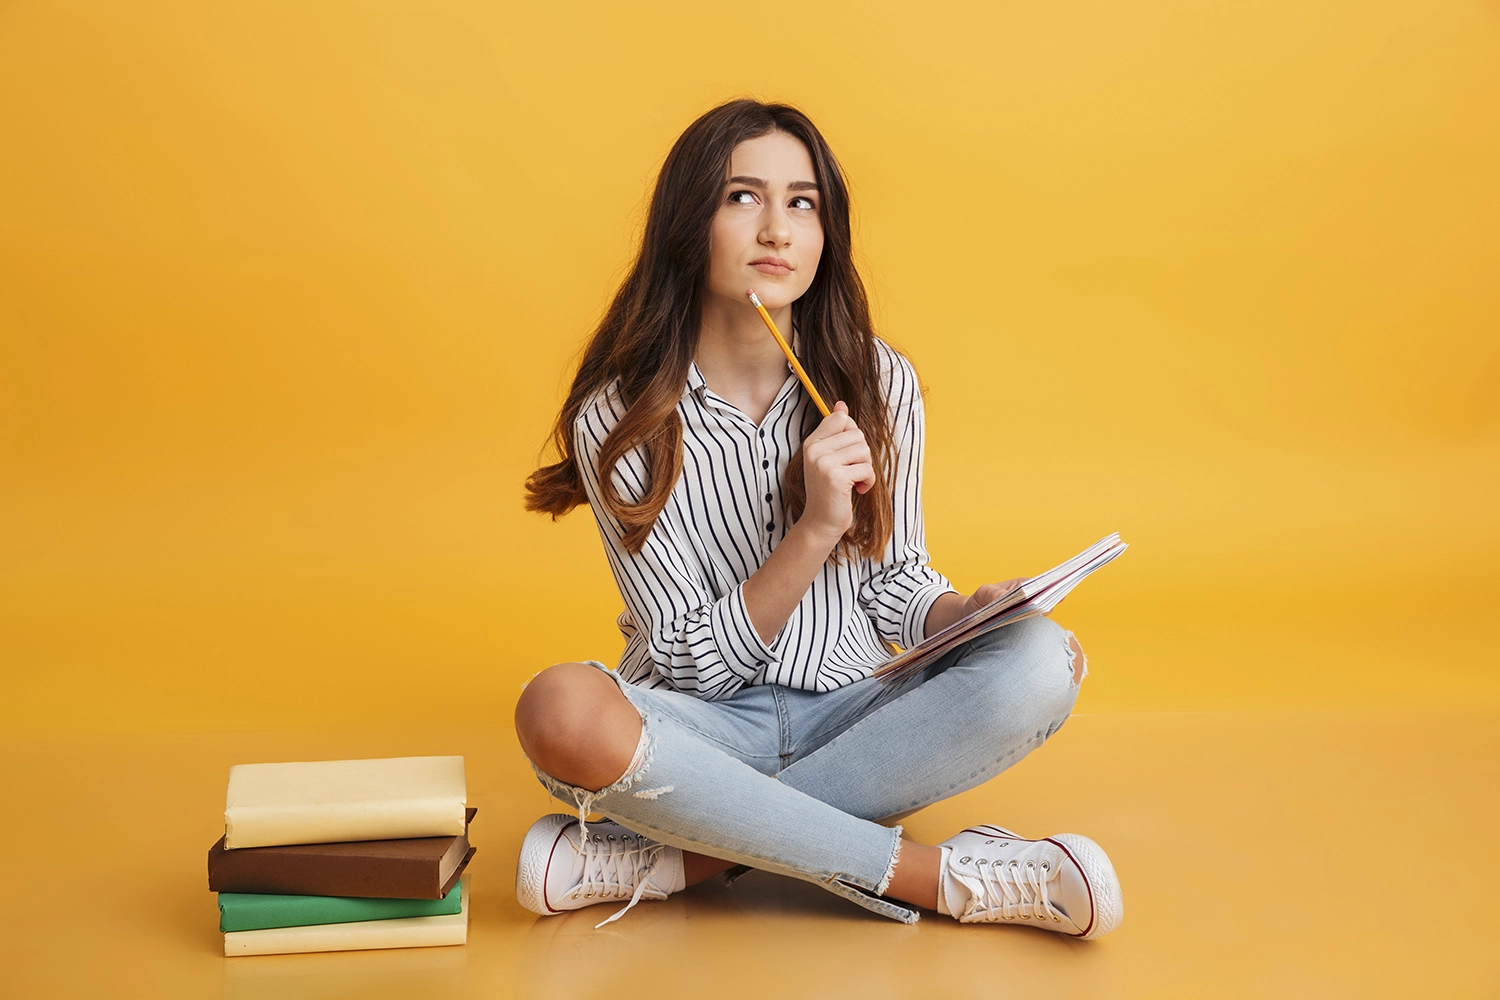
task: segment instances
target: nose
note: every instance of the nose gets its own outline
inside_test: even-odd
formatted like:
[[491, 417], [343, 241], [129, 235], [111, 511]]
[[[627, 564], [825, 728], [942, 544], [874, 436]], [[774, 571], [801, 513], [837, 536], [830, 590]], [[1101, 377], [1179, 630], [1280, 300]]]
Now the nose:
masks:
[[781, 247], [789, 245], [791, 241], [791, 229], [789, 216], [784, 206], [773, 201], [768, 203], [762, 217], [762, 224], [759, 240], [763, 245]]

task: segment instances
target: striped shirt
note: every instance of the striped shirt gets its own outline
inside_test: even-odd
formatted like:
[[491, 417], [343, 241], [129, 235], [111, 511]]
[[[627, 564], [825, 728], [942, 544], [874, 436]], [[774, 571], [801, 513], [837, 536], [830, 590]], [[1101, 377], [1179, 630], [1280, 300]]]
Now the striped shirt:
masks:
[[[639, 554], [631, 554], [621, 542], [625, 531], [599, 500], [598, 457], [604, 437], [625, 413], [616, 384], [587, 403], [574, 423], [574, 452], [625, 609], [617, 621], [627, 643], [617, 671], [625, 680], [648, 687], [667, 687], [707, 700], [725, 699], [743, 685], [770, 684], [827, 692], [867, 676], [891, 655], [883, 640], [908, 648], [922, 640], [927, 612], [938, 597], [954, 588], [927, 563], [921, 504], [924, 415], [919, 386], [910, 362], [877, 340], [896, 455], [893, 484], [894, 531], [880, 558], [829, 559], [772, 643], [764, 642], [751, 622], [742, 587], [788, 531], [780, 484], [786, 465], [818, 418], [810, 397], [790, 372], [760, 426], [708, 387], [695, 363], [677, 410], [683, 430], [683, 471]], [[612, 475], [619, 497], [635, 503], [643, 493], [647, 467], [639, 448], [622, 457]]]

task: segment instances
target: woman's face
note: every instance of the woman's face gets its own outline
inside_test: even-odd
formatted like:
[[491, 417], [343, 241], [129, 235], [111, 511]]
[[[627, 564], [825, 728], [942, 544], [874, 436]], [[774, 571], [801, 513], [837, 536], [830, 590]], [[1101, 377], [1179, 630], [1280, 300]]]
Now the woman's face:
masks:
[[765, 306], [771, 310], [789, 305], [805, 293], [815, 277], [824, 239], [819, 212], [820, 200], [811, 155], [799, 140], [785, 133], [775, 132], [740, 143], [732, 153], [719, 207], [710, 227], [709, 293], [746, 303], [746, 291], [753, 288]]

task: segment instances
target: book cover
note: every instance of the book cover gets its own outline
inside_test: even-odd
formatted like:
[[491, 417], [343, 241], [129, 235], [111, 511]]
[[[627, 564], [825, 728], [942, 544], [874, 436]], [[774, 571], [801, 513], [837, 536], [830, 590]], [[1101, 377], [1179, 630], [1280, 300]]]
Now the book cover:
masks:
[[231, 957], [240, 956], [458, 945], [466, 943], [470, 903], [469, 879], [465, 877], [460, 880], [460, 911], [454, 914], [226, 932], [224, 936], [224, 955]]
[[[222, 837], [208, 852], [209, 890], [222, 893], [255, 893], [375, 898], [442, 899], [457, 881], [460, 872], [474, 852], [465, 833], [455, 837], [418, 838], [254, 848], [226, 851]], [[471, 821], [478, 810], [466, 809], [466, 822]]]
[[439, 900], [244, 893], [219, 893], [218, 900], [221, 916], [219, 929], [224, 932], [451, 914], [461, 911], [460, 887], [456, 884], [448, 895]]
[[226, 797], [224, 846], [226, 850], [283, 845], [448, 836], [463, 834], [466, 799], [464, 760], [460, 755], [354, 760], [248, 764], [231, 766]]

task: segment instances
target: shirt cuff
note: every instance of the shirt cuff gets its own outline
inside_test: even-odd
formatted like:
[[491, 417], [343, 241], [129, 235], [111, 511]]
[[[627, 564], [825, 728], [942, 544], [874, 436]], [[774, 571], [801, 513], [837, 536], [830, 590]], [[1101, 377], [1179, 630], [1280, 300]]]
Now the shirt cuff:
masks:
[[728, 669], [747, 683], [759, 672], [779, 659], [774, 650], [763, 641], [752, 623], [744, 599], [742, 583], [713, 606], [711, 613], [711, 629], [721, 660]]
[[938, 575], [938, 579], [919, 590], [913, 596], [908, 604], [901, 628], [902, 634], [901, 646], [905, 649], [910, 649], [924, 640], [926, 621], [929, 611], [938, 598], [948, 593], [957, 593], [956, 589], [946, 579]]

